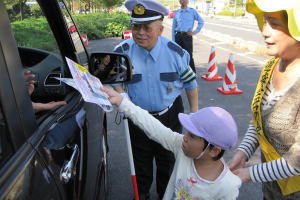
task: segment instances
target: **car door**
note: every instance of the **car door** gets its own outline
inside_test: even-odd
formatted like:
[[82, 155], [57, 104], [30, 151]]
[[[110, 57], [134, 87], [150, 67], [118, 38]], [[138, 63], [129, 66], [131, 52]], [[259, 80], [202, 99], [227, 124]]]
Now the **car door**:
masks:
[[[69, 44], [66, 39], [63, 44], [58, 32], [64, 30], [64, 26], [55, 25], [59, 27], [56, 33], [48, 20], [40, 4], [36, 4], [40, 10], [41, 16], [31, 23], [38, 23], [22, 25], [22, 20], [15, 20], [16, 5], [7, 1], [5, 5], [0, 0], [1, 26], [0, 34], [1, 50], [1, 87], [0, 94], [3, 130], [1, 134], [2, 141], [11, 148], [3, 148], [8, 156], [2, 159], [0, 173], [1, 178], [0, 187], [0, 196], [4, 199], [74, 199], [78, 197], [78, 162], [81, 141], [80, 128], [77, 123], [71, 123], [84, 106], [81, 96], [77, 92], [56, 80], [52, 77], [65, 77], [69, 74], [63, 57], [67, 56], [78, 62], [75, 48], [64, 48], [72, 45], [72, 41], [68, 38]], [[31, 101], [42, 104], [51, 101], [61, 101], [66, 100], [67, 104], [55, 109], [34, 111]], [[35, 88], [30, 100], [23, 76], [24, 69], [32, 71], [35, 75]], [[34, 28], [42, 22], [41, 29], [45, 29], [43, 34], [50, 34], [46, 41], [41, 40], [42, 36]], [[56, 127], [68, 128], [67, 135], [60, 135], [53, 140], [53, 135], [62, 130]], [[59, 9], [48, 4], [47, 11], [56, 14]], [[81, 114], [82, 120], [85, 117]], [[50, 145], [54, 143], [56, 147]]]
[[[109, 199], [108, 177], [107, 166], [107, 155], [108, 151], [106, 125], [106, 119], [104, 111], [98, 106], [94, 104], [84, 103], [84, 109], [86, 112], [86, 119], [84, 127], [80, 136], [80, 158], [78, 162], [79, 167], [75, 183], [77, 194], [81, 199]], [[62, 52], [68, 57], [79, 63], [83, 66], [90, 70], [90, 64], [86, 49], [81, 38], [81, 34], [76, 25], [64, 1], [62, 0], [51, 1], [51, 3], [46, 0], [40, 0], [39, 2], [52, 29]], [[49, 7], [58, 8], [58, 9], [49, 10]], [[75, 51], [75, 55], [71, 53]]]
[[[54, 78], [59, 77], [71, 77], [64, 58], [66, 56], [88, 68], [89, 61], [87, 52], [82, 43], [79, 32], [68, 11], [64, 2], [60, 0], [55, 1], [39, 0], [34, 9], [38, 16], [38, 18], [18, 20], [18, 11], [28, 9], [22, 5], [9, 4], [6, 0], [6, 5], [0, 0], [0, 26], [1, 44], [2, 52], [1, 75], [0, 84], [1, 88], [0, 92], [3, 121], [3, 137], [8, 138], [6, 144], [10, 144], [12, 149], [6, 147], [9, 156], [4, 159], [1, 169], [0, 196], [6, 199], [108, 199], [108, 180], [106, 156], [107, 152], [106, 127], [105, 114], [98, 106], [92, 104], [84, 103], [79, 93]], [[67, 104], [53, 110], [34, 111], [31, 102], [46, 103], [50, 101], [60, 101], [65, 100]], [[24, 68], [35, 74], [35, 89], [29, 99], [23, 76]], [[22, 24], [24, 20], [31, 20], [29, 24]], [[76, 31], [70, 31], [69, 27], [75, 27]], [[20, 184], [15, 184], [17, 180], [21, 180]], [[42, 40], [46, 34], [46, 39]]]
[[45, 166], [41, 158], [37, 153], [29, 140], [34, 134], [33, 134], [38, 128], [30, 99], [28, 95], [23, 76], [21, 61], [18, 52], [15, 41], [11, 33], [9, 22], [5, 7], [2, 1], [0, 1], [0, 88], [0, 165], [0, 199], [61, 199], [61, 195], [54, 180]]

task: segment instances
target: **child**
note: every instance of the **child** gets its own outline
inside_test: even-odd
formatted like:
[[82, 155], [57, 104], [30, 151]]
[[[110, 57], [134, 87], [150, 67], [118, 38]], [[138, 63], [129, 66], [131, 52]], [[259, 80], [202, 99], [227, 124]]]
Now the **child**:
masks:
[[179, 134], [166, 127], [153, 117], [146, 111], [136, 106], [128, 100], [112, 89], [106, 88], [100, 89], [109, 95], [109, 99], [111, 103], [119, 107], [119, 111], [123, 112], [129, 118], [138, 126], [143, 129], [149, 138], [159, 143], [174, 153], [176, 160], [174, 168], [165, 193], [163, 200], [232, 200], [237, 198], [241, 181], [238, 177], [231, 172], [222, 158], [224, 151], [234, 146], [237, 140], [237, 129], [235, 121], [229, 113], [223, 109], [218, 107], [207, 107], [199, 110], [198, 112], [190, 114], [179, 114], [179, 120], [182, 125], [188, 132], [184, 135]]

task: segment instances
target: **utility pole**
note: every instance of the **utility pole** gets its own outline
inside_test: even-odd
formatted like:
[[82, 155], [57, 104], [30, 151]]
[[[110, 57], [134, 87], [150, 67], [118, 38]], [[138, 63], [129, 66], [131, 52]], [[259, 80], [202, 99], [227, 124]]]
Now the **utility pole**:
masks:
[[236, 17], [237, 4], [237, 0], [235, 0], [234, 9], [234, 17]]

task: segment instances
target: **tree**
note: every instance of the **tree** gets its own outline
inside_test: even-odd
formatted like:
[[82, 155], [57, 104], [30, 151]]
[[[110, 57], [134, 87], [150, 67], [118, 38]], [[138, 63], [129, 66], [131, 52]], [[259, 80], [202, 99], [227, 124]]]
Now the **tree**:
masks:
[[119, 6], [121, 6], [123, 2], [123, 0], [99, 0], [102, 2], [103, 6], [103, 7], [107, 8], [111, 8]]
[[29, 6], [26, 5], [27, 0], [4, 0], [5, 5], [9, 15], [11, 15], [12, 19], [15, 20], [16, 16], [19, 15], [20, 15], [20, 19], [22, 20], [30, 15], [30, 10]]

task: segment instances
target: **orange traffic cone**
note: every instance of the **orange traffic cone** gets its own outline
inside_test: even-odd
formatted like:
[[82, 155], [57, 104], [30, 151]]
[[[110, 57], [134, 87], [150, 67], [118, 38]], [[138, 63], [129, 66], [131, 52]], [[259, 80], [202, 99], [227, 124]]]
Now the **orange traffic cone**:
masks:
[[230, 54], [227, 65], [227, 67], [223, 82], [223, 86], [217, 89], [219, 92], [225, 95], [237, 94], [241, 94], [243, 93], [242, 90], [240, 90], [238, 89], [237, 84], [236, 73], [234, 63], [233, 56], [234, 55]]
[[211, 50], [208, 63], [208, 72], [209, 74], [202, 75], [201, 78], [208, 81], [216, 81], [223, 80], [223, 78], [222, 77], [218, 75], [218, 70], [216, 62], [215, 53], [215, 47], [213, 46], [212, 45]]

